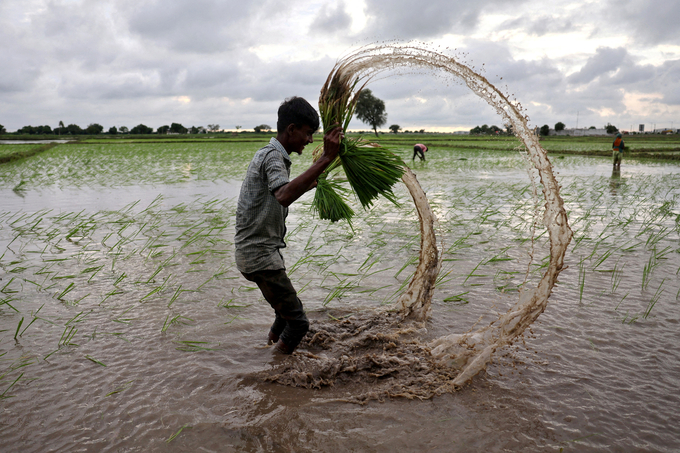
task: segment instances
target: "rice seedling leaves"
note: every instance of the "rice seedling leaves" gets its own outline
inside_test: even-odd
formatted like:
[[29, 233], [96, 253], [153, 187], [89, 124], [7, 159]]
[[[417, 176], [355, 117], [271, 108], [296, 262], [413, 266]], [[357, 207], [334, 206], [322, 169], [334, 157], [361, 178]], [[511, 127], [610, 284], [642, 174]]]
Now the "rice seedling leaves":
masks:
[[171, 325], [188, 324], [188, 322], [186, 321], [194, 322], [194, 320], [190, 318], [180, 315], [175, 315], [171, 320], [169, 314], [166, 318], [166, 319], [162, 328], [161, 332], [165, 332]]
[[12, 383], [9, 387], [6, 388], [4, 392], [0, 395], [0, 399], [5, 399], [13, 397], [13, 395], [7, 395], [7, 392], [21, 379], [24, 374], [25, 373], [21, 373]]
[[12, 277], [8, 283], [6, 283], [0, 291], [0, 293], [7, 294], [17, 293], [19, 291], [8, 288], [11, 283], [15, 280], [15, 277]]
[[58, 296], [55, 292], [55, 295], [58, 300], [63, 301], [64, 296], [65, 296], [71, 291], [72, 291], [75, 286], [75, 283], [71, 282], [67, 287], [67, 288], [62, 291]]
[[131, 380], [120, 386], [116, 388], [112, 391], [106, 394], [105, 397], [107, 397], [124, 391], [131, 387], [135, 380]]
[[644, 313], [643, 314], [643, 319], [647, 319], [651, 313], [652, 310], [658, 301], [660, 297], [663, 292], [663, 289], [662, 289], [665, 279], [663, 279], [659, 287], [650, 301]]
[[460, 293], [443, 299], [444, 302], [454, 302], [454, 305], [464, 305], [470, 302], [469, 301], [468, 299], [463, 297], [464, 295], [469, 293], [469, 291], [465, 291], [467, 292]]
[[74, 325], [70, 327], [66, 326], [58, 343], [58, 349], [62, 346], [79, 346], [78, 344], [72, 343], [73, 338], [78, 331]]
[[166, 441], [166, 443], [170, 443], [173, 440], [186, 428], [190, 429], [192, 427], [188, 425], [183, 425], [178, 431], [170, 436]]
[[19, 332], [19, 330], [24, 320], [24, 317], [22, 317], [18, 324], [14, 337], [15, 341], [17, 340], [17, 336]]
[[16, 312], [19, 313], [19, 311], [13, 306], [8, 302], [10, 302], [16, 300], [16, 299], [9, 297], [0, 300], [0, 306], [5, 305], [6, 305]]
[[86, 358], [91, 361], [101, 366], [106, 367], [106, 365], [100, 361], [88, 355], [85, 355]]
[[175, 343], [181, 345], [175, 348], [178, 350], [188, 352], [193, 352], [210, 351], [218, 349], [216, 348], [211, 348], [202, 345], [208, 345], [211, 343], [204, 341], [177, 340]]
[[241, 305], [234, 303], [234, 298], [230, 299], [225, 303], [223, 300], [219, 302], [217, 306], [221, 308], [228, 308], [226, 309], [235, 308], [246, 308], [250, 306], [251, 305]]

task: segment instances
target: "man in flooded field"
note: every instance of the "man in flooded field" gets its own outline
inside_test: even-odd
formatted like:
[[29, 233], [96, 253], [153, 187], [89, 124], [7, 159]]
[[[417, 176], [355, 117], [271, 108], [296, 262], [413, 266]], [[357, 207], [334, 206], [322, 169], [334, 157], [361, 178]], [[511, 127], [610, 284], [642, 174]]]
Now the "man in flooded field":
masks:
[[613, 165], [615, 169], [620, 169], [621, 162], [623, 154], [624, 148], [624, 142], [622, 139], [622, 134], [618, 132], [612, 146], [613, 152]]
[[304, 172], [292, 180], [289, 179], [291, 162], [290, 155], [294, 152], [300, 155], [306, 145], [313, 143], [313, 134], [319, 127], [319, 116], [312, 106], [302, 98], [293, 96], [282, 103], [278, 110], [277, 137], [271, 139], [269, 144], [257, 151], [249, 165], [241, 188], [236, 214], [235, 254], [237, 268], [246, 279], [257, 284], [265, 298], [275, 311], [275, 320], [269, 331], [268, 344], [276, 344], [277, 351], [288, 354], [293, 352], [308, 330], [309, 324], [301, 302], [286, 273], [284, 262], [280, 249], [286, 247], [284, 240], [288, 207], [302, 195], [316, 186], [318, 177], [337, 156], [343, 135], [341, 127], [337, 126], [324, 133], [324, 153]]

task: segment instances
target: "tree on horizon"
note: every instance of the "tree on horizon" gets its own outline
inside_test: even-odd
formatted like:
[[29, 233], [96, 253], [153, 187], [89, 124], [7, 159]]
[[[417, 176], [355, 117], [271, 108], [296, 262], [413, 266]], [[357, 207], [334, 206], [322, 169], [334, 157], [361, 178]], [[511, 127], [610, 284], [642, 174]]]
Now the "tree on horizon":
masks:
[[385, 124], [387, 120], [387, 114], [385, 111], [385, 102], [373, 95], [370, 89], [363, 89], [360, 93], [357, 101], [355, 113], [357, 118], [363, 122], [372, 126], [376, 137], [379, 136], [376, 128]]

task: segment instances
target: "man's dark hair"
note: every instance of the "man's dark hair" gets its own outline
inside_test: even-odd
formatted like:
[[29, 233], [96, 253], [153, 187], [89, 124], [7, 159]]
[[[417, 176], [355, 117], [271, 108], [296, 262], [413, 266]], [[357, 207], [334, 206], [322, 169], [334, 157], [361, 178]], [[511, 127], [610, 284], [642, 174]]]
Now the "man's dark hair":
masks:
[[319, 129], [319, 116], [315, 109], [303, 98], [295, 96], [290, 98], [285, 99], [278, 109], [277, 132], [282, 133], [288, 125], [293, 124], [298, 128], [306, 125], [310, 127], [315, 131]]

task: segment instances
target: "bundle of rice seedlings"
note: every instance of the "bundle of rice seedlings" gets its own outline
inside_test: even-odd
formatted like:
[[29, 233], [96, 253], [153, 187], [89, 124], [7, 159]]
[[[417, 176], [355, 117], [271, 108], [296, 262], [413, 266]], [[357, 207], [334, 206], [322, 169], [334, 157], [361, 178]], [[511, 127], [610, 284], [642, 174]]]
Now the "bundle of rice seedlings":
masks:
[[396, 198], [391, 187], [400, 179], [403, 173], [403, 161], [387, 149], [377, 144], [369, 142], [359, 138], [344, 140], [340, 153], [340, 160], [348, 181], [364, 208], [370, 207], [374, 199], [381, 195], [397, 205]]
[[346, 194], [349, 190], [344, 187], [336, 180], [330, 180], [325, 177], [319, 177], [318, 184], [313, 203], [314, 208], [318, 213], [320, 218], [334, 222], [343, 219], [348, 220], [351, 227], [351, 219], [354, 215], [354, 211], [346, 202], [344, 198], [340, 193]]
[[[396, 198], [391, 187], [402, 177], [404, 164], [402, 160], [387, 149], [377, 144], [358, 138], [343, 138], [339, 154], [339, 159], [350, 186], [365, 209], [371, 206], [374, 200], [381, 195], [396, 204]], [[336, 64], [321, 90], [319, 105], [322, 123], [325, 131], [329, 130], [338, 123], [345, 133], [354, 113], [359, 95], [365, 84], [358, 88], [361, 79], [355, 73], [351, 66], [345, 62]], [[338, 166], [336, 160], [319, 179], [316, 196], [313, 204], [315, 209], [322, 217], [335, 221], [341, 219], [350, 219], [354, 213], [347, 205], [344, 197], [336, 192], [342, 188], [335, 180], [328, 180], [328, 175]]]
[[347, 204], [346, 200], [349, 190], [340, 184], [347, 180], [333, 179], [329, 179], [329, 174], [341, 164], [337, 158], [317, 180], [317, 185], [313, 202], [313, 208], [318, 214], [321, 219], [328, 220], [335, 222], [342, 219], [347, 220], [351, 227], [351, 219], [354, 215], [352, 208]]

